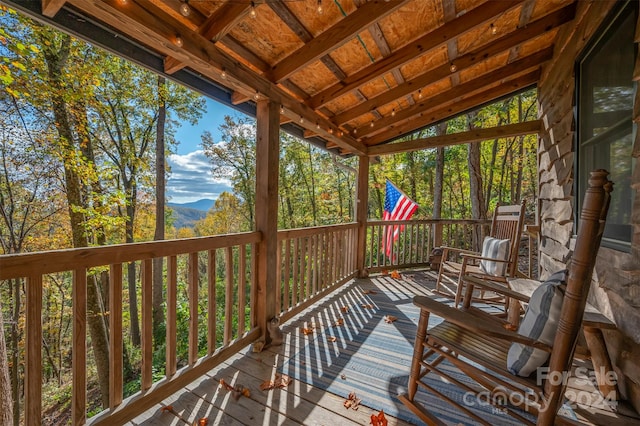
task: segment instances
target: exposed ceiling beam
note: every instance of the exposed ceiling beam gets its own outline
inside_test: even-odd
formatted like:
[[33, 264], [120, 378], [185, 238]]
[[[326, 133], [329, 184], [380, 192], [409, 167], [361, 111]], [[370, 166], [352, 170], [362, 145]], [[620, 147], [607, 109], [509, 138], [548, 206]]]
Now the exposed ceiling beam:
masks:
[[483, 129], [476, 129], [469, 131], [451, 134], [442, 135], [402, 142], [374, 146], [369, 148], [368, 152], [369, 156], [386, 155], [454, 145], [464, 144], [493, 139], [512, 137], [516, 136], [539, 133], [541, 129], [541, 120], [534, 120], [525, 122]]
[[[519, 20], [518, 28], [524, 27], [528, 25], [534, 10], [536, 2], [536, 0], [526, 0], [521, 10]], [[511, 50], [509, 56], [509, 62], [511, 62], [517, 58], [519, 54], [520, 46], [514, 46]], [[575, 9], [575, 3], [571, 3], [573, 4]]]
[[393, 116], [387, 116], [373, 123], [373, 126], [363, 126], [356, 131], [359, 136], [365, 136], [372, 133], [382, 131], [398, 122], [409, 119], [421, 113], [445, 105], [456, 102], [457, 98], [476, 92], [512, 76], [530, 69], [534, 67], [538, 67], [552, 57], [554, 48], [550, 47], [534, 53], [517, 61], [480, 76], [474, 79], [454, 87], [447, 91], [442, 92], [432, 97], [423, 100], [414, 106], [399, 111]]
[[308, 105], [315, 109], [341, 96], [346, 94], [372, 80], [445, 44], [448, 39], [461, 35], [477, 26], [494, 19], [498, 15], [507, 11], [521, 3], [521, 1], [509, 0], [507, 1], [489, 1], [475, 8], [472, 13], [467, 13], [446, 24], [439, 27], [414, 42], [399, 49], [392, 55], [377, 62], [353, 74], [343, 81], [338, 82], [309, 99]]
[[62, 8], [66, 2], [66, 0], [42, 0], [42, 15], [49, 17], [54, 17], [58, 12]]
[[[200, 24], [198, 31], [203, 37], [215, 43], [223, 37], [242, 19], [249, 13], [250, 9], [249, 4], [235, 3], [232, 2], [224, 4], [220, 7]], [[185, 63], [168, 56], [165, 60], [165, 72], [171, 74], [186, 66]]]
[[[284, 2], [272, 2], [268, 4], [271, 8], [286, 25], [305, 43], [310, 43], [313, 39], [313, 35], [295, 15], [291, 11]], [[344, 72], [331, 56], [326, 54], [319, 59], [331, 73], [339, 80], [346, 78], [346, 74]], [[360, 91], [356, 91], [356, 95], [360, 99], [364, 100], [366, 99]], [[290, 80], [284, 80], [280, 83], [283, 84], [290, 83]], [[304, 99], [309, 97], [305, 94]]]
[[[190, 64], [191, 68], [224, 86], [252, 97], [256, 90], [275, 102], [279, 102], [285, 106], [287, 113], [304, 119], [304, 128], [315, 128], [316, 121], [321, 127], [318, 132], [325, 140], [332, 140], [339, 146], [347, 151], [362, 155], [366, 154], [366, 147], [348, 135], [339, 138], [327, 130], [334, 125], [272, 83], [218, 49], [215, 45], [198, 34], [188, 30], [183, 24], [157, 7], [149, 0], [130, 1], [123, 5], [119, 0], [88, 1], [84, 0], [70, 0], [69, 2], [75, 7], [115, 28], [119, 28], [124, 34], [150, 46], [162, 54], [175, 57]], [[179, 47], [174, 44], [178, 34], [183, 40], [183, 46]], [[228, 76], [225, 80], [220, 75], [221, 69], [226, 69]]]
[[[455, 19], [456, 15], [456, 11], [455, 0], [442, 0], [444, 19], [445, 24]], [[458, 42], [457, 38], [452, 38], [447, 41], [447, 50], [448, 58], [450, 63], [455, 60], [458, 56]], [[460, 82], [459, 68], [457, 71], [450, 74], [450, 80], [452, 86], [457, 86]]]
[[391, 13], [409, 0], [390, 0], [388, 1], [381, 1], [369, 2], [349, 15], [291, 54], [273, 66], [269, 76], [272, 81], [279, 82], [289, 77], [302, 68], [348, 42], [372, 23]]
[[[526, 26], [499, 38], [491, 43], [457, 58], [455, 62], [458, 72], [473, 66], [493, 56], [510, 49], [572, 20], [575, 14], [575, 2], [565, 7], [540, 18]], [[451, 76], [450, 63], [434, 68], [415, 78], [356, 106], [331, 118], [331, 121], [340, 126], [358, 117], [408, 94], [413, 93], [421, 88]]]
[[450, 119], [468, 111], [523, 89], [537, 83], [540, 77], [540, 68], [533, 71], [503, 83], [496, 87], [488, 87], [483, 91], [467, 97], [464, 97], [455, 103], [440, 107], [437, 107], [430, 111], [426, 111], [413, 118], [399, 125], [392, 126], [387, 130], [368, 138], [365, 138], [361, 141], [371, 149], [373, 145], [382, 144], [442, 121]]

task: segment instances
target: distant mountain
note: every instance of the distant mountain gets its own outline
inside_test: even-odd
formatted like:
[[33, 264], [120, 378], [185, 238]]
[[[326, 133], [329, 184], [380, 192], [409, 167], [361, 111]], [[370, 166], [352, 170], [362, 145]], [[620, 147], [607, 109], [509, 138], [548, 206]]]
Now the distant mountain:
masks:
[[206, 216], [207, 212], [214, 204], [214, 200], [206, 199], [202, 199], [195, 202], [185, 203], [181, 204], [177, 203], [168, 203], [168, 207], [172, 209], [173, 213], [172, 215], [175, 220], [174, 225], [176, 228], [193, 227], [194, 223], [199, 220], [204, 218]]
[[183, 203], [168, 203], [168, 207], [181, 207], [194, 209], [206, 212], [210, 210], [213, 206], [216, 200], [206, 199], [201, 199], [195, 202]]

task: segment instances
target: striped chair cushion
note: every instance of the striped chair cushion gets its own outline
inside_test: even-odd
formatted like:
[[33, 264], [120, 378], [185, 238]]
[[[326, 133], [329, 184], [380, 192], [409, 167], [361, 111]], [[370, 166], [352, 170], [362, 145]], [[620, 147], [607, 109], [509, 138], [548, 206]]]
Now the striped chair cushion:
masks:
[[[552, 345], [555, 337], [566, 286], [566, 269], [553, 274], [533, 292], [523, 319], [519, 326], [518, 333], [536, 340]], [[507, 367], [510, 372], [520, 376], [527, 377], [546, 362], [549, 356], [548, 352], [518, 343], [512, 343], [507, 355]]]
[[[510, 253], [510, 239], [505, 239], [503, 240], [487, 236], [483, 242], [483, 247], [481, 256], [483, 257], [500, 260], [508, 260]], [[497, 262], [489, 260], [480, 260], [480, 270], [487, 274], [495, 276], [504, 276], [507, 269], [508, 263], [504, 262]]]

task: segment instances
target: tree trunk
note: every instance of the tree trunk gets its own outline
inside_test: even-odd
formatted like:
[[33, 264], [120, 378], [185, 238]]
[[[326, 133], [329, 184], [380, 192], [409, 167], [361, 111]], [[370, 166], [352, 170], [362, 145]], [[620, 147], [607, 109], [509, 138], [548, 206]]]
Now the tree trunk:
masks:
[[[48, 46], [43, 51], [46, 62], [51, 92], [52, 107], [57, 130], [61, 141], [64, 166], [65, 184], [70, 221], [72, 232], [72, 239], [74, 247], [88, 247], [88, 242], [86, 234], [84, 214], [77, 207], [87, 207], [82, 200], [87, 200], [90, 196], [83, 196], [81, 180], [76, 170], [76, 162], [79, 151], [75, 146], [72, 127], [66, 101], [64, 95], [63, 70], [65, 69], [70, 50], [70, 37], [64, 36], [58, 50], [46, 40], [42, 40], [42, 46]], [[95, 357], [103, 404], [108, 400], [109, 373], [108, 366], [108, 347], [107, 332], [103, 321], [104, 311], [101, 307], [95, 280], [91, 279], [88, 281], [87, 304], [87, 322]]]
[[[444, 157], [445, 147], [438, 147], [436, 151], [436, 159], [435, 180], [433, 200], [433, 219], [440, 219], [442, 214], [443, 189], [444, 171], [445, 158]], [[439, 124], [436, 128], [436, 136], [446, 135], [447, 129], [447, 122]]]
[[[470, 196], [472, 219], [485, 219], [486, 215], [482, 180], [482, 174], [480, 164], [480, 143], [470, 143], [468, 146], [468, 160], [470, 187]], [[472, 234], [472, 249], [478, 251], [480, 247], [482, 239], [482, 227], [474, 227], [474, 231]], [[475, 118], [475, 114], [468, 114], [468, 118], [469, 130], [473, 130], [475, 126], [473, 122]]]
[[7, 351], [5, 343], [4, 330], [4, 326], [1, 303], [0, 305], [0, 425], [8, 426], [13, 424], [13, 413], [11, 393], [11, 382], [9, 372], [7, 357]]
[[[158, 119], [156, 129], [156, 214], [154, 240], [158, 241], [165, 239], [165, 136], [166, 106], [165, 97], [166, 83], [165, 78], [158, 76], [158, 95], [159, 99], [158, 112]], [[153, 261], [153, 287], [152, 294], [153, 316], [154, 348], [164, 341], [165, 334], [162, 330], [164, 321], [164, 314], [162, 306], [163, 298], [163, 258], [155, 258]]]

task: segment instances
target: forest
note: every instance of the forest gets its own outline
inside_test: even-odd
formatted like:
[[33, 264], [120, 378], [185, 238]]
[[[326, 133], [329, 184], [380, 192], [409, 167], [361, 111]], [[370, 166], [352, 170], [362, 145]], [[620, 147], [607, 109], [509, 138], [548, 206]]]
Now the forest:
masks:
[[[195, 123], [207, 115], [204, 96], [88, 44], [2, 8], [0, 14], [0, 245], [3, 254], [10, 254], [234, 233], [254, 229], [255, 179], [255, 119], [242, 115], [226, 116], [220, 130], [221, 140], [215, 140], [211, 132], [203, 132], [201, 146], [210, 162], [212, 176], [231, 181], [232, 191], [221, 194], [205, 218], [189, 228], [175, 229], [166, 202], [166, 183], [172, 174], [165, 161], [179, 143], [175, 130], [183, 123]], [[522, 136], [381, 157], [372, 162], [369, 179], [368, 218], [381, 219], [387, 178], [421, 206], [413, 218], [487, 218], [498, 203], [517, 203], [525, 199], [532, 217], [537, 197], [536, 137]], [[278, 222], [281, 230], [353, 222], [358, 158], [343, 158], [285, 133], [281, 133], [280, 148]], [[44, 414], [52, 425], [68, 422], [71, 393], [71, 290], [69, 278], [53, 274], [44, 283], [43, 337]], [[0, 281], [0, 344], [0, 356], [8, 367], [14, 425], [19, 423], [24, 389], [24, 281]], [[106, 406], [108, 340], [109, 332], [105, 319], [106, 271], [96, 270], [88, 282], [88, 327], [92, 367], [89, 379], [90, 416]], [[409, 136], [419, 138], [519, 122], [537, 118], [536, 89], [531, 89]], [[131, 263], [127, 266], [125, 360], [125, 392], [130, 395], [139, 389], [140, 352], [138, 264]], [[154, 294], [154, 374], [163, 375], [163, 295], [161, 285]], [[189, 315], [185, 302], [179, 306], [179, 319]], [[178, 327], [178, 342], [185, 341], [188, 330]], [[178, 348], [179, 359], [186, 360], [186, 343]]]

